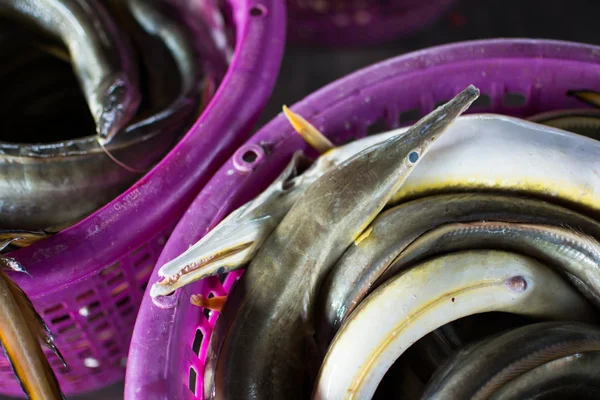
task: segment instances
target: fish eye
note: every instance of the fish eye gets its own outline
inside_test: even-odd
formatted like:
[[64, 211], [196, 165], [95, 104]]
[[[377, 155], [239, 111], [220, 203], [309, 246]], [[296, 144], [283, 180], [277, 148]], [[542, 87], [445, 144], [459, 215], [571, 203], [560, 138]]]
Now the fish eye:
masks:
[[417, 162], [419, 158], [419, 154], [417, 151], [413, 151], [408, 155], [408, 159], [409, 163], [413, 164]]

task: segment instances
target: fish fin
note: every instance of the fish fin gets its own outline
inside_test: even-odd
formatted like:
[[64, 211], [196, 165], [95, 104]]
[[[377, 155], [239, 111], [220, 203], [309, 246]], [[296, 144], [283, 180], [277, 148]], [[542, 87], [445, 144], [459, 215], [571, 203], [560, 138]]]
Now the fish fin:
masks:
[[206, 298], [203, 294], [200, 294], [190, 296], [190, 302], [194, 305], [200, 307], [206, 308], [210, 310], [220, 312], [228, 296], [219, 296], [210, 298]]
[[570, 90], [566, 92], [568, 96], [574, 97], [588, 104], [597, 108], [600, 108], [600, 93], [592, 90]]
[[8, 246], [13, 242], [22, 239], [21, 237], [12, 237], [14, 238], [9, 238], [5, 240], [0, 241], [0, 251], [4, 250], [7, 246]]
[[335, 147], [331, 141], [304, 118], [290, 110], [287, 106], [283, 105], [283, 112], [286, 117], [292, 126], [296, 131], [307, 143], [321, 154], [327, 152]]
[[10, 366], [23, 392], [27, 397], [29, 399], [31, 398], [30, 394], [27, 390], [27, 389], [22, 380], [15, 366], [16, 365], [15, 361], [9, 354], [3, 341], [0, 340], [1, 345], [6, 358], [8, 359], [9, 363]]
[[12, 294], [19, 306], [30, 330], [31, 334], [38, 338], [44, 345], [44, 346], [53, 351], [63, 364], [66, 369], [67, 366], [66, 361], [54, 342], [54, 338], [48, 327], [35, 309], [29, 298], [25, 293], [10, 277], [7, 282]]
[[374, 227], [370, 226], [359, 235], [357, 239], [355, 239], [354, 244], [358, 246], [361, 242], [369, 236], [373, 230], [373, 228]]
[[13, 258], [0, 255], [0, 268], [4, 269], [6, 271], [11, 271], [24, 273], [29, 276], [31, 277], [31, 276], [28, 272], [23, 266], [21, 266], [23, 265]]

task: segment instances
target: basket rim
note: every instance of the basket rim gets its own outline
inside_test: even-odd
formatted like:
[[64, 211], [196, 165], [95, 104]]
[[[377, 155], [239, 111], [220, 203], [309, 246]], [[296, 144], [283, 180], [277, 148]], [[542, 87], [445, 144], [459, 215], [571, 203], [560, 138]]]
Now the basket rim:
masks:
[[[62, 290], [97, 273], [155, 237], [179, 218], [204, 184], [247, 136], [249, 129], [270, 97], [282, 61], [285, 38], [285, 7], [282, 0], [251, 0], [239, 1], [227, 0], [233, 11], [233, 21], [236, 25], [236, 33], [234, 53], [223, 80], [201, 115], [177, 144], [147, 173], [115, 199], [74, 225], [48, 238], [9, 254], [25, 266], [32, 277], [15, 274], [14, 279], [32, 299]], [[258, 15], [253, 15], [254, 8], [265, 11]]]
[[[166, 389], [173, 372], [165, 364], [172, 355], [170, 350], [178, 338], [177, 331], [179, 325], [177, 321], [178, 305], [187, 300], [180, 289], [170, 296], [153, 300], [149, 294], [150, 286], [159, 280], [158, 270], [166, 262], [176, 257], [190, 245], [202, 237], [231, 211], [231, 200], [237, 193], [252, 184], [254, 167], [243, 171], [236, 167], [244, 152], [266, 142], [270, 143], [271, 157], [277, 154], [277, 148], [285, 141], [295, 138], [299, 143], [303, 143], [281, 112], [240, 147], [228, 161], [224, 163], [198, 195], [176, 227], [166, 244], [151, 275], [136, 322], [130, 348], [125, 386], [126, 399], [133, 399], [146, 391]], [[562, 59], [600, 65], [600, 46], [567, 41], [540, 39], [514, 38], [497, 38], [444, 44], [408, 53], [375, 63], [328, 84], [289, 107], [311, 121], [320, 116], [314, 103], [331, 108], [358, 90], [360, 85], [375, 85], [391, 76], [470, 60], [511, 59]], [[157, 358], [155, 348], [150, 344], [158, 341], [166, 353]], [[154, 360], [151, 368], [146, 361], [149, 356]], [[327, 102], [319, 102], [326, 97]], [[197, 289], [203, 287], [201, 281]]]

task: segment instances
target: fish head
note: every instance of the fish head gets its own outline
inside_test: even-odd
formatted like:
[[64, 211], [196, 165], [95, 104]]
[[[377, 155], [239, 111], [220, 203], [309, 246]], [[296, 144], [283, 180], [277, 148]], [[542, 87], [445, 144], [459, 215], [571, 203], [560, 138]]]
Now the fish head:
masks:
[[422, 158], [428, 151], [432, 145], [447, 129], [479, 96], [479, 91], [474, 85], [470, 85], [445, 104], [440, 106], [417, 122], [405, 132], [401, 134], [401, 138], [405, 143], [405, 147], [407, 151], [404, 162], [407, 168], [411, 168], [417, 165]]
[[273, 183], [257, 197], [234, 211], [216, 226], [204, 237], [179, 256], [161, 267], [157, 274], [165, 278], [152, 286], [150, 293], [152, 297], [168, 295], [177, 289], [191, 283], [212, 275], [227, 273], [244, 266], [250, 261], [258, 250], [303, 191], [304, 187], [302, 180], [298, 179], [307, 159], [299, 152], [293, 156], [287, 167]]
[[102, 144], [107, 144], [121, 131], [126, 127], [135, 114], [140, 102], [140, 96], [138, 90], [123, 76], [119, 76], [109, 80], [104, 84], [99, 86], [97, 96], [100, 100], [96, 114], [97, 116], [97, 127], [98, 141]]

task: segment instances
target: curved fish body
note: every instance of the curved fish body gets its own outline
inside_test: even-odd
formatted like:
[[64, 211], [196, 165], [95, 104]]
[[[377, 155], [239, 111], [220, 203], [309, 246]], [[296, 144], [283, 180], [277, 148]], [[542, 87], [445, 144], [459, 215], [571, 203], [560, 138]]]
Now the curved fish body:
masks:
[[[193, 43], [191, 33], [186, 27], [183, 21], [177, 17], [186, 11], [175, 9], [176, 3], [159, 0], [129, 0], [125, 1], [112, 1], [111, 6], [132, 28], [136, 42], [143, 50], [140, 55], [144, 60], [144, 65], [151, 83], [149, 90], [153, 109], [158, 108], [158, 112], [136, 121], [125, 129], [126, 136], [140, 131], [145, 126], [154, 130], [157, 124], [161, 124], [164, 129], [181, 129], [182, 125], [190, 121], [190, 116], [199, 110], [198, 104], [203, 87], [202, 75], [203, 71], [199, 54]], [[165, 62], [163, 48], [168, 51], [168, 56], [174, 63]], [[169, 93], [174, 87], [180, 87], [176, 94]], [[164, 104], [164, 99], [174, 96], [170, 103]]]
[[296, 152], [286, 168], [273, 183], [258, 196], [233, 212], [212, 229], [209, 233], [183, 253], [160, 268], [158, 274], [166, 279], [152, 285], [150, 293], [152, 297], [168, 295], [177, 289], [207, 276], [230, 272], [243, 266], [250, 262], [265, 240], [279, 224], [285, 215], [306, 189], [298, 173], [303, 169], [302, 164], [310, 163], [301, 152]]
[[528, 118], [529, 121], [535, 122], [556, 128], [586, 136], [600, 141], [600, 110], [596, 109], [576, 109], [574, 110], [564, 110], [545, 112]]
[[39, 342], [40, 338], [49, 347], [54, 346], [52, 337], [22, 291], [8, 277], [1, 269], [0, 271], [0, 341], [25, 394], [32, 400], [42, 399], [55, 400], [64, 399], [54, 373], [43, 352]]
[[[9, 241], [8, 245], [9, 244], [18, 247], [25, 247], [40, 240], [47, 238], [47, 237], [51, 235], [47, 232], [42, 230], [33, 231], [27, 230], [6, 230], [0, 229], [0, 240]], [[7, 246], [0, 246], [0, 253], [5, 247]]]
[[321, 290], [321, 297], [316, 309], [317, 325], [317, 342], [321, 350], [325, 351], [341, 324], [368, 293], [400, 253], [414, 241], [427, 232], [445, 224], [488, 220], [566, 226], [596, 238], [600, 238], [600, 224], [592, 219], [569, 209], [546, 202], [528, 198], [501, 194], [481, 193], [462, 193], [431, 196], [401, 204], [378, 215], [369, 228], [371, 233], [359, 243], [350, 246], [332, 269]]
[[131, 49], [116, 25], [111, 19], [103, 5], [98, 1], [74, 0], [1, 0], [0, 5], [0, 15], [20, 19], [36, 26], [60, 39], [68, 49], [77, 76], [96, 124], [99, 140], [106, 145], [126, 125], [136, 112], [140, 102], [137, 72]]
[[458, 351], [441, 367], [427, 384], [422, 399], [488, 399], [510, 381], [552, 361], [579, 353], [600, 351], [600, 331], [596, 326], [574, 321], [566, 315], [567, 321], [541, 322], [514, 329]]
[[325, 174], [306, 190], [258, 252], [245, 273], [233, 288], [221, 312], [210, 341], [205, 376], [205, 394], [207, 398], [246, 399], [281, 398], [294, 399], [303, 398], [303, 383], [311, 357], [318, 358], [312, 338], [313, 330], [312, 314], [317, 290], [329, 268], [343, 252], [361, 233], [385, 205], [421, 159], [427, 157], [428, 150], [460, 114], [465, 111], [478, 96], [480, 91], [470, 86], [450, 101], [432, 112], [417, 123], [404, 136], [397, 136], [362, 152]]
[[[472, 251], [452, 254], [430, 260], [394, 277], [378, 288], [361, 303], [344, 323], [331, 344], [321, 368], [312, 399], [364, 399], [371, 398], [383, 376], [389, 368], [413, 343], [434, 330], [452, 321], [474, 314], [495, 311], [509, 312], [544, 319], [564, 319], [595, 322], [596, 316], [594, 310], [582, 296], [551, 269], [531, 258], [510, 253], [497, 251]], [[452, 399], [470, 398], [463, 396], [456, 396]]]
[[578, 353], [550, 361], [522, 374], [504, 385], [489, 398], [492, 400], [548, 399], [573, 398], [584, 400], [591, 400], [600, 398], [600, 352], [587, 352], [585, 353]]
[[376, 283], [374, 287], [415, 263], [434, 255], [450, 252], [473, 249], [494, 249], [511, 251], [533, 257], [563, 273], [592, 302], [600, 309], [600, 243], [595, 239], [574, 230], [545, 225], [519, 224], [507, 222], [486, 221], [482, 222], [448, 224], [427, 232], [412, 243], [399, 255]]

